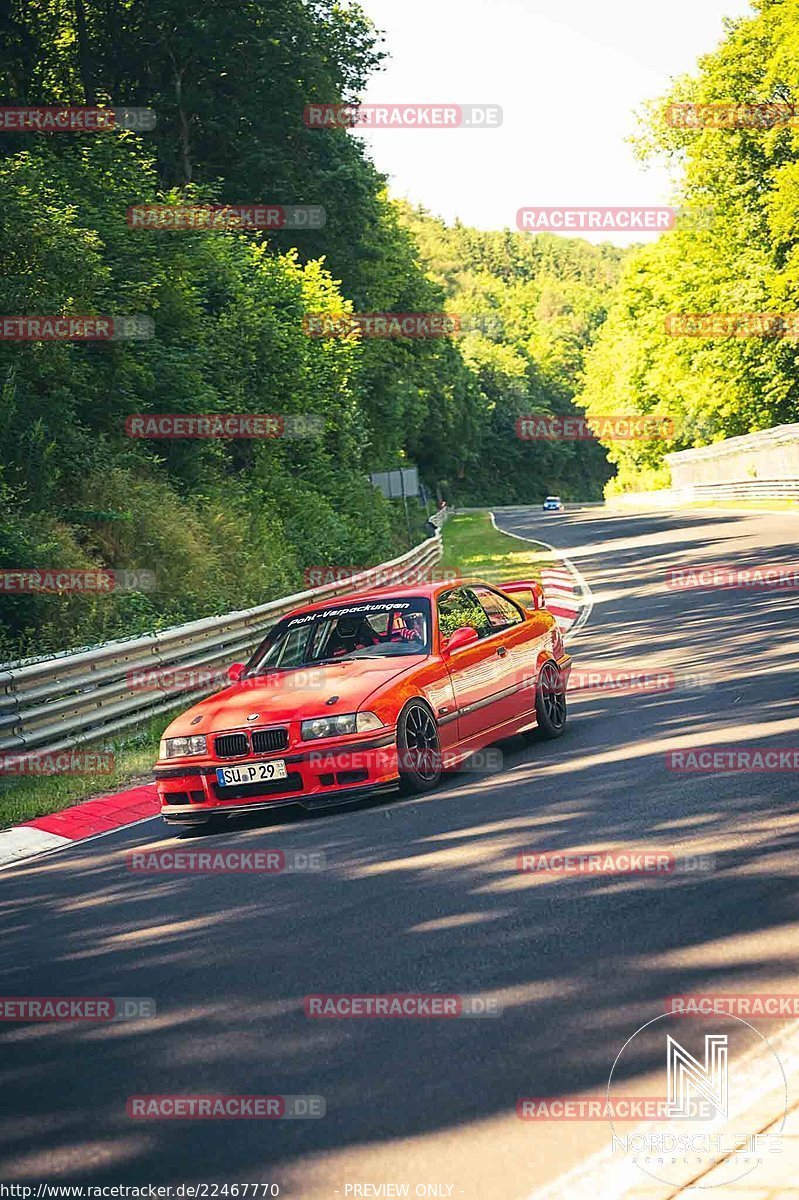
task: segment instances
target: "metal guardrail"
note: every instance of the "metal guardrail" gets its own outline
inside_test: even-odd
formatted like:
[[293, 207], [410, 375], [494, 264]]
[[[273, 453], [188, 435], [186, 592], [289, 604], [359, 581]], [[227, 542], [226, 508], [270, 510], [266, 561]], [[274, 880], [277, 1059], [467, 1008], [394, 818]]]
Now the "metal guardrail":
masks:
[[442, 558], [440, 528], [447, 516], [446, 508], [431, 518], [437, 534], [403, 556], [342, 581], [318, 587], [253, 608], [193, 622], [133, 638], [14, 665], [0, 666], [0, 756], [55, 752], [118, 733], [180, 703], [192, 701], [217, 689], [212, 682], [181, 687], [160, 685], [153, 692], [132, 686], [131, 674], [143, 671], [156, 672], [174, 670], [189, 672], [218, 668], [249, 656], [272, 625], [289, 612], [302, 605], [401, 580], [410, 571], [424, 571]]
[[704, 500], [799, 499], [799, 480], [784, 479], [772, 480], [753, 479], [744, 481], [686, 485], [682, 487], [641, 493], [619, 493], [608, 498], [607, 503], [609, 507], [621, 506], [656, 507], [688, 503]]
[[730, 483], [695, 484], [689, 487], [694, 499], [710, 498], [725, 499], [776, 499], [783, 498], [790, 499], [799, 498], [799, 480], [758, 480]]

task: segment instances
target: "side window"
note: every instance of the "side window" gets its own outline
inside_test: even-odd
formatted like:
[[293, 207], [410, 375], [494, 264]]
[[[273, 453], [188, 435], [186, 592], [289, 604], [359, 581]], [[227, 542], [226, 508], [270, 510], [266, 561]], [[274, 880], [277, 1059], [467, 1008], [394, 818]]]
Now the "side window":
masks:
[[522, 614], [514, 604], [488, 587], [474, 586], [470, 590], [485, 612], [492, 631], [508, 628], [519, 623], [523, 620]]
[[448, 637], [460, 626], [473, 626], [481, 637], [491, 632], [491, 626], [486, 613], [465, 588], [457, 588], [440, 596], [438, 600], [438, 615], [441, 637]]

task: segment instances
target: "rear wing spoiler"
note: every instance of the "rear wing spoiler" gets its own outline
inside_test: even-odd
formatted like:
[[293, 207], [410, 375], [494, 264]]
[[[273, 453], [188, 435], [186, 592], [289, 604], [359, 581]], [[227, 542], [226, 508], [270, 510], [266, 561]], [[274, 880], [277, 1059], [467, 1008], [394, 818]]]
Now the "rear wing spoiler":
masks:
[[526, 606], [536, 610], [545, 608], [545, 598], [543, 589], [540, 583], [534, 580], [519, 580], [499, 584], [502, 591], [508, 595], [529, 594], [532, 598], [532, 603]]

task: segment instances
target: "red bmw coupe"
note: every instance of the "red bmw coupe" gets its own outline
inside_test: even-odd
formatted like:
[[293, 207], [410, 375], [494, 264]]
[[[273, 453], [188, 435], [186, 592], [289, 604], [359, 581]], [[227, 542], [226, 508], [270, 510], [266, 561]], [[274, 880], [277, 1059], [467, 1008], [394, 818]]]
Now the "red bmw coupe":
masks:
[[560, 737], [566, 724], [566, 690], [571, 664], [554, 617], [546, 610], [540, 584], [527, 580], [504, 584], [502, 590], [475, 579], [452, 583], [373, 590], [304, 607], [278, 621], [247, 663], [229, 668], [230, 686], [193, 706], [169, 725], [162, 738], [155, 774], [163, 815], [169, 823], [205, 824], [230, 814], [291, 804], [314, 808], [353, 800], [399, 786], [416, 793], [435, 787], [442, 774], [488, 744], [537, 727], [545, 738]]

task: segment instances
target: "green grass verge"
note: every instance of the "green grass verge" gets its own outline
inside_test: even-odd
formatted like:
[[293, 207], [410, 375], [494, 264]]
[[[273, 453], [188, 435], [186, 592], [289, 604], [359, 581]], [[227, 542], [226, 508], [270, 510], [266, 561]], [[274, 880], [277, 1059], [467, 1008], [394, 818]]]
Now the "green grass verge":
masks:
[[103, 743], [102, 750], [114, 752], [113, 769], [110, 773], [91, 771], [78, 774], [11, 776], [0, 779], [0, 830], [57, 811], [84, 800], [118, 791], [152, 780], [152, 768], [158, 754], [158, 743], [164, 728], [185, 705], [177, 705], [174, 710], [155, 716], [113, 741], [109, 739]]
[[456, 571], [464, 575], [475, 575], [500, 585], [504, 581], [533, 578], [540, 581], [541, 568], [551, 563], [551, 556], [537, 547], [502, 533], [492, 525], [489, 512], [455, 515], [446, 522], [442, 530], [444, 553], [438, 568], [442, 571]]

